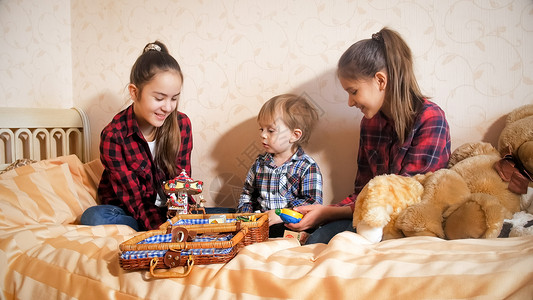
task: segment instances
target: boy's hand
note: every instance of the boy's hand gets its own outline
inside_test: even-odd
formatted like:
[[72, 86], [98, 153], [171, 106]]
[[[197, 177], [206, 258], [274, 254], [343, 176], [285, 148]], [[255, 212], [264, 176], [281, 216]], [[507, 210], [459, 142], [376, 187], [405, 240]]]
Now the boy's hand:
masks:
[[266, 212], [268, 216], [269, 220], [269, 226], [276, 224], [281, 223], [283, 222], [281, 218], [276, 214], [274, 208], [273, 210], [269, 210]]

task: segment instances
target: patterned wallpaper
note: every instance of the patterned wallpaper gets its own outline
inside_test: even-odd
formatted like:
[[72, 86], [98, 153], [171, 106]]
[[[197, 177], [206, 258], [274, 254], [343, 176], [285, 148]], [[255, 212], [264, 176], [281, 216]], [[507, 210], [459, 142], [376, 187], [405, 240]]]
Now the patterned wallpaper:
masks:
[[73, 106], [72, 79], [72, 58], [70, 6], [70, 0], [39, 1], [23, 0], [18, 1], [8, 0], [0, 0], [0, 106], [15, 107], [51, 107], [68, 108]]
[[126, 87], [131, 66], [145, 44], [156, 39], [163, 41], [182, 66], [186, 78], [179, 108], [192, 119], [194, 132], [193, 177], [205, 181], [205, 195], [209, 205], [234, 206], [247, 170], [258, 152], [256, 115], [262, 103], [277, 94], [289, 92], [306, 94], [319, 108], [321, 120], [306, 150], [319, 162], [325, 179], [325, 199], [327, 203], [339, 201], [352, 191], [356, 167], [355, 158], [361, 112], [347, 107], [347, 97], [334, 76], [336, 61], [346, 48], [359, 39], [367, 38], [384, 26], [389, 26], [402, 34], [411, 47], [415, 58], [415, 68], [422, 90], [445, 110], [452, 130], [453, 148], [465, 142], [481, 140], [496, 143], [505, 114], [516, 107], [533, 102], [533, 2], [529, 0], [485, 0], [401, 1], [377, 0], [370, 1], [336, 0], [253, 1], [247, 0], [204, 1], [132, 0], [54, 0], [42, 1], [20, 0], [0, 0], [0, 105], [28, 107], [81, 107], [89, 114], [92, 132], [92, 156], [97, 159], [99, 133], [112, 116], [128, 104]]

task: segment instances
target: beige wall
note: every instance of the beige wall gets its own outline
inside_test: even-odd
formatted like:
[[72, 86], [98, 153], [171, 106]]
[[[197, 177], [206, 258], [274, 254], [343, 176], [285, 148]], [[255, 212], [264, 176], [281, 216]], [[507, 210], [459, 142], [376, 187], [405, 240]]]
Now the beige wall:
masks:
[[530, 0], [504, 1], [388, 1], [319, 0], [271, 1], [230, 0], [226, 1], [83, 0], [67, 1], [0, 0], [0, 105], [27, 107], [81, 107], [90, 115], [92, 134], [92, 157], [98, 158], [99, 131], [128, 101], [125, 91], [131, 66], [145, 44], [155, 39], [165, 42], [184, 70], [185, 82], [180, 107], [192, 119], [194, 132], [193, 177], [205, 181], [205, 195], [211, 205], [233, 205], [238, 197], [246, 171], [259, 150], [255, 117], [262, 103], [274, 95], [290, 92], [307, 94], [321, 110], [321, 122], [306, 150], [320, 163], [325, 179], [325, 202], [337, 201], [351, 192], [356, 167], [355, 161], [360, 111], [346, 107], [346, 97], [334, 75], [337, 59], [348, 46], [359, 39], [366, 38], [386, 25], [399, 31], [411, 46], [420, 85], [446, 112], [452, 130], [453, 148], [465, 142], [482, 140], [495, 143], [502, 126], [502, 115], [519, 106], [533, 102], [533, 4]]
[[68, 108], [74, 105], [72, 89], [72, 74], [73, 70], [72, 59], [70, 0], [38, 1], [24, 0], [20, 1], [6, 0], [0, 0], [0, 106], [9, 107], [51, 107]]

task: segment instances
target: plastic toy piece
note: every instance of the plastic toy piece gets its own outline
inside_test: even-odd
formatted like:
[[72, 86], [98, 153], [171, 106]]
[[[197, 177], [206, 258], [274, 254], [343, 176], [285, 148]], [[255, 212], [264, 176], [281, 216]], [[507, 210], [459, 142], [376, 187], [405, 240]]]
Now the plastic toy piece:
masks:
[[275, 214], [279, 215], [283, 222], [288, 223], [298, 223], [303, 218], [302, 214], [293, 210], [285, 208], [281, 209], [275, 209]]

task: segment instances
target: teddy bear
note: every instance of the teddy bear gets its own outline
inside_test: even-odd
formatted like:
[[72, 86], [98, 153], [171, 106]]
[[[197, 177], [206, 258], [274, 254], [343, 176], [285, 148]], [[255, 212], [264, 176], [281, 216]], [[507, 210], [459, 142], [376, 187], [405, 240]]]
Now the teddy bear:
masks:
[[[451, 167], [424, 174], [419, 174], [413, 177], [406, 177], [398, 175], [379, 175], [370, 180], [358, 196], [354, 206], [353, 225], [358, 233], [373, 243], [388, 239], [409, 236], [432, 236], [451, 239], [469, 237], [481, 238], [484, 234], [497, 236], [505, 218], [511, 218], [512, 213], [501, 205], [498, 199], [512, 198], [509, 208], [513, 212], [518, 210], [519, 196], [509, 191], [507, 185], [491, 167], [502, 158], [499, 153], [490, 143], [465, 143], [451, 154]], [[468, 182], [477, 175], [485, 179], [479, 182]], [[490, 189], [494, 190], [493, 195], [479, 192]], [[469, 222], [466, 227], [462, 223], [463, 219]], [[497, 195], [496, 191], [504, 194]], [[493, 182], [499, 183], [493, 186]], [[371, 213], [377, 211], [382, 213]]]
[[[493, 166], [501, 160], [499, 152], [489, 143], [480, 142], [478, 143], [467, 143], [457, 148], [451, 155], [449, 168], [436, 171], [437, 178], [433, 178], [425, 185], [424, 202], [417, 206], [412, 206], [403, 211], [399, 216], [396, 225], [406, 236], [417, 235], [427, 235], [450, 239], [469, 238], [489, 238], [498, 236], [503, 224], [504, 219], [511, 218], [513, 213], [520, 210], [520, 195], [508, 189], [509, 183], [503, 180]], [[430, 215], [424, 212], [428, 210], [434, 214]]]
[[[410, 200], [408, 204], [396, 206], [403, 201], [397, 197], [396, 189], [401, 189], [404, 194], [418, 195], [420, 191], [418, 186], [413, 193], [408, 186], [399, 186], [394, 182], [400, 175], [391, 175], [379, 179], [380, 189], [376, 188], [378, 176], [370, 181], [360, 194], [356, 202], [353, 221], [358, 233], [377, 232], [372, 238], [372, 242], [378, 241], [380, 227], [382, 231], [381, 240], [406, 236], [434, 236], [448, 239], [471, 238], [487, 238], [498, 237], [502, 229], [504, 221], [512, 219], [514, 214], [524, 208], [523, 193], [532, 190], [533, 185], [525, 179], [531, 178], [533, 163], [533, 105], [528, 105], [514, 110], [506, 117], [506, 124], [500, 135], [498, 149], [487, 142], [467, 143], [459, 147], [452, 153], [448, 167], [431, 173], [417, 175], [411, 178], [423, 186], [420, 199]], [[386, 213], [370, 215], [369, 211], [381, 211]], [[362, 192], [366, 189], [380, 191], [372, 193]], [[524, 167], [517, 171], [516, 166]]]
[[[459, 147], [452, 153], [447, 170], [457, 173], [466, 185], [467, 191], [462, 183], [460, 188], [446, 188], [439, 179], [434, 180], [441, 192], [431, 195], [431, 185], [423, 186], [429, 194], [423, 196], [423, 200], [419, 207], [412, 206], [403, 211], [398, 217], [396, 225], [406, 236], [425, 234], [449, 239], [470, 238], [493, 238], [498, 237], [502, 229], [504, 220], [512, 218], [515, 213], [521, 210], [524, 196], [528, 191], [528, 187], [533, 187], [531, 180], [531, 172], [533, 165], [533, 105], [527, 105], [515, 109], [507, 115], [505, 126], [500, 135], [497, 149], [488, 143], [482, 142], [465, 144]], [[442, 219], [431, 216], [420, 218], [420, 210], [429, 205], [435, 206], [442, 207]], [[439, 228], [438, 224], [442, 224], [442, 231], [432, 229]], [[458, 179], [454, 184], [461, 184]], [[448, 174], [444, 178], [449, 179]], [[458, 189], [464, 190], [458, 193]]]

